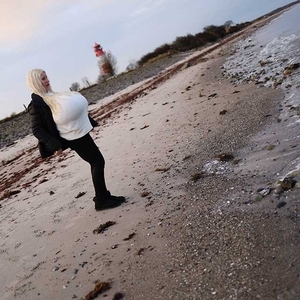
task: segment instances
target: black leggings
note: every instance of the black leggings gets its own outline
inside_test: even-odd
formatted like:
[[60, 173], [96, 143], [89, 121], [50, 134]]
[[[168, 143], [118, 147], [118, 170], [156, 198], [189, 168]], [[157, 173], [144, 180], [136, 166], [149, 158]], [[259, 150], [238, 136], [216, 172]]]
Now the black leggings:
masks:
[[95, 195], [97, 200], [103, 199], [109, 192], [106, 187], [104, 173], [105, 160], [104, 160], [103, 156], [92, 138], [88, 133], [86, 135], [78, 139], [69, 141], [67, 140], [64, 141], [66, 145], [76, 152], [81, 158], [90, 164], [91, 168], [92, 179], [95, 191]]

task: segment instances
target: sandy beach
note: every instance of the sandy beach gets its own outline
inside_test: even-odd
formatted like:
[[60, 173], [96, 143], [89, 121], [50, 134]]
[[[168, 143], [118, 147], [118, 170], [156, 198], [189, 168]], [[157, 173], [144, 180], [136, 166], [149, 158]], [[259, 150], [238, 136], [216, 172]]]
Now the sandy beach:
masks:
[[300, 138], [296, 133], [297, 128], [285, 128], [285, 122], [278, 122], [284, 97], [280, 89], [267, 88], [252, 84], [237, 85], [222, 76], [222, 65], [233, 50], [233, 45], [238, 39], [248, 35], [263, 24], [256, 24], [235, 37], [205, 50], [197, 51], [156, 77], [137, 84], [90, 106], [91, 115], [100, 123], [91, 133], [105, 158], [107, 186], [113, 194], [126, 196], [128, 202], [119, 207], [99, 212], [94, 211], [93, 192], [89, 166], [70, 150], [65, 150], [61, 155], [42, 161], [39, 157], [36, 140], [32, 135], [19, 140], [15, 144], [1, 149], [0, 230], [1, 299], [94, 299], [91, 292], [102, 281], [104, 289], [96, 299], [298, 299], [300, 294], [299, 221], [300, 208], [298, 179], [300, 172], [294, 172], [292, 186], [278, 193], [278, 181], [286, 177], [299, 152]]

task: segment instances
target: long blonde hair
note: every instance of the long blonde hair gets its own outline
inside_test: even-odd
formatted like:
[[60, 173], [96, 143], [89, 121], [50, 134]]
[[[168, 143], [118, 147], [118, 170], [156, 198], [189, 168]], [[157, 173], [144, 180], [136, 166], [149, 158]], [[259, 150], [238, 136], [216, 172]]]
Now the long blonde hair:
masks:
[[60, 106], [56, 99], [59, 95], [64, 94], [70, 94], [70, 92], [62, 93], [54, 93], [52, 89], [50, 84], [47, 92], [46, 88], [43, 86], [41, 78], [42, 74], [42, 73], [46, 73], [44, 70], [40, 69], [32, 69], [27, 73], [26, 80], [27, 85], [29, 88], [33, 93], [38, 95], [43, 98], [43, 99], [50, 108], [53, 113], [55, 113], [59, 111], [60, 110]]

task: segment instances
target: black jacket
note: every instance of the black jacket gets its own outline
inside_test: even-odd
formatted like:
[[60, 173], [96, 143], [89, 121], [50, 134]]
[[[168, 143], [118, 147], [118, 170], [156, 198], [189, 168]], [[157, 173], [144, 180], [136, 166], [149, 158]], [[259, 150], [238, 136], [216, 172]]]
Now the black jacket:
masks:
[[[51, 111], [49, 107], [40, 96], [33, 94], [31, 96], [32, 100], [28, 107], [28, 111], [31, 117], [31, 126], [33, 135], [39, 140], [38, 144], [40, 153], [43, 159], [54, 154], [54, 152], [60, 149], [66, 149], [67, 147], [64, 143], [64, 139], [60, 137], [59, 132], [53, 119]], [[96, 121], [89, 117], [92, 126], [94, 127], [98, 125]]]

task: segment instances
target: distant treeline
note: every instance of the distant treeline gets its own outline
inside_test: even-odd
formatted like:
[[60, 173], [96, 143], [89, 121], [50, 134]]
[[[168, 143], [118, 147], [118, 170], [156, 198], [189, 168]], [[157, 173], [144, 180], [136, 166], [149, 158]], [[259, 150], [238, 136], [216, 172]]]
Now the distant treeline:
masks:
[[247, 22], [234, 25], [232, 21], [228, 21], [223, 25], [219, 26], [211, 25], [205, 27], [203, 31], [194, 35], [190, 34], [184, 36], [180, 36], [175, 39], [172, 43], [168, 44], [164, 44], [158, 47], [153, 51], [141, 57], [141, 59], [137, 62], [139, 66], [141, 66], [150, 61], [163, 55], [169, 54], [171, 53], [182, 52], [194, 49], [208, 45], [208, 44], [216, 42], [226, 36], [237, 32], [253, 23]]
[[158, 47], [153, 51], [141, 57], [137, 64], [141, 66], [162, 56], [178, 52], [182, 52], [194, 49], [208, 45], [208, 44], [216, 42], [226, 36], [239, 31], [244, 28], [253, 23], [257, 21], [275, 14], [283, 10], [291, 7], [296, 4], [300, 3], [300, 0], [298, 0], [276, 9], [256, 19], [251, 22], [247, 22], [234, 25], [232, 21], [228, 21], [223, 25], [219, 26], [211, 25], [204, 28], [203, 32], [198, 33], [194, 35], [190, 34], [183, 36], [177, 37], [172, 43], [168, 44], [164, 44]]
[[3, 118], [5, 119], [0, 119], [0, 124], [1, 124], [10, 120], [12, 120], [24, 115], [27, 111], [26, 107], [25, 110], [22, 111], [18, 113], [13, 112], [10, 116]]

